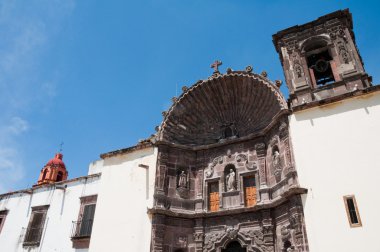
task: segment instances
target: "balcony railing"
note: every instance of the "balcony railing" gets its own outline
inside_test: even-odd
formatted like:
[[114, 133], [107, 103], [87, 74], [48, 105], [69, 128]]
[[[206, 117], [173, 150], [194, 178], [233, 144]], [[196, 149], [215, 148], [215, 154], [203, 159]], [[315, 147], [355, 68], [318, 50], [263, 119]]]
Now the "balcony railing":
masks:
[[91, 236], [93, 221], [91, 218], [90, 220], [74, 221], [73, 221], [72, 225], [71, 238], [73, 239], [84, 238], [88, 238]]

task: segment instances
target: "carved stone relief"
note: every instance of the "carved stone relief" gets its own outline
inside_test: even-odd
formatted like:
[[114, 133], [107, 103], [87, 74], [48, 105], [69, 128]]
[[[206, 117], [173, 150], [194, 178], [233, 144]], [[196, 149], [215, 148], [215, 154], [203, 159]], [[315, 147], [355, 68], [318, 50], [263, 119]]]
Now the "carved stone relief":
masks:
[[338, 53], [338, 54], [342, 63], [348, 64], [351, 59], [348, 51], [346, 47], [346, 43], [342, 40], [340, 39], [336, 42], [336, 46]]
[[293, 52], [292, 57], [293, 67], [295, 75], [295, 79], [296, 78], [298, 79], [303, 77], [304, 75], [304, 70], [301, 64], [298, 53], [297, 52]]
[[205, 250], [203, 251], [207, 251], [211, 249], [212, 249], [216, 242], [220, 240], [225, 233], [224, 231], [213, 231], [215, 232], [210, 232], [205, 235], [205, 240], [204, 242], [205, 246]]
[[209, 167], [205, 172], [206, 177], [208, 178], [212, 176], [214, 171], [214, 167], [218, 164], [222, 164], [223, 162], [223, 157], [221, 156], [217, 157], [216, 157], [209, 166]]
[[272, 165], [274, 169], [274, 174], [277, 182], [279, 182], [281, 179], [282, 168], [282, 164], [280, 154], [278, 149], [276, 149], [273, 151], [272, 158]]
[[182, 248], [186, 248], [187, 246], [187, 237], [188, 236], [184, 235], [180, 234], [182, 235], [178, 235], [176, 239], [176, 246]]

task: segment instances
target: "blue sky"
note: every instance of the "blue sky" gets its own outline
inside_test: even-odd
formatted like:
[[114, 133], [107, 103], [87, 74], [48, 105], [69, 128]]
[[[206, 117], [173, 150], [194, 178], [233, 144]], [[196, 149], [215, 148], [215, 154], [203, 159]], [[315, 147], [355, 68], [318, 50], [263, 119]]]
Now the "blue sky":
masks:
[[[178, 95], [183, 84], [189, 86], [198, 80], [207, 78], [212, 72], [210, 65], [216, 58], [223, 61], [222, 71], [229, 67], [235, 70], [243, 69], [248, 65], [252, 65], [255, 72], [267, 71], [271, 80], [284, 79], [278, 56], [274, 48], [271, 35], [282, 29], [313, 20], [320, 16], [339, 9], [349, 8], [353, 15], [357, 43], [365, 64], [366, 71], [372, 75], [376, 85], [380, 79], [380, 33], [378, 15], [380, 9], [378, 1], [265, 1], [187, 0], [116, 1], [64, 0], [16, 1], [2, 0], [0, 4], [0, 103], [2, 109], [0, 115], [0, 193], [25, 188], [34, 184], [37, 180], [40, 170], [59, 149], [59, 144], [64, 141], [63, 154], [70, 178], [85, 175], [90, 162], [99, 158], [99, 154], [133, 145], [140, 139], [148, 137], [162, 120], [161, 112], [170, 106], [172, 97]], [[282, 91], [287, 96], [286, 86], [282, 85]]]

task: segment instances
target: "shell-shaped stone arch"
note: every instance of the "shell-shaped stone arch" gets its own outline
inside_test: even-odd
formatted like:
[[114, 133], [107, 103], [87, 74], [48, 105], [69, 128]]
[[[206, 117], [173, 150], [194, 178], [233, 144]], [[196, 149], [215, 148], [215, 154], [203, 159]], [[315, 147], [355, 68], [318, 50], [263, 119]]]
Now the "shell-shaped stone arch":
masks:
[[267, 79], [259, 75], [245, 72], [232, 72], [230, 73], [216, 76], [204, 81], [200, 81], [189, 88], [179, 97], [173, 100], [174, 102], [170, 109], [164, 115], [164, 119], [160, 127], [158, 140], [173, 144], [189, 146], [199, 146], [217, 143], [224, 140], [223, 131], [227, 129], [229, 137], [245, 137], [260, 132], [271, 124], [283, 110], [288, 110], [287, 102], [277, 87]]

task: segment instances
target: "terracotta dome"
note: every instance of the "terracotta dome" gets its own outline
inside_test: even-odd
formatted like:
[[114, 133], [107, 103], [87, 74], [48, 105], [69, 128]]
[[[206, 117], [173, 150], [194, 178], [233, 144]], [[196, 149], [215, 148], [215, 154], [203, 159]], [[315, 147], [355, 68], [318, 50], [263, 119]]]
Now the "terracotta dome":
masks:
[[40, 175], [38, 180], [37, 185], [45, 184], [49, 184], [66, 180], [68, 176], [68, 171], [67, 173], [66, 167], [62, 159], [63, 155], [60, 153], [56, 153], [53, 159], [49, 160], [45, 166], [41, 169]]
[[66, 168], [64, 163], [62, 159], [63, 159], [63, 155], [60, 153], [56, 153], [54, 158], [48, 161], [49, 162], [45, 165], [48, 166], [63, 166], [61, 167]]
[[207, 145], [220, 142], [227, 138], [249, 137], [251, 135], [259, 133], [270, 125], [283, 111], [288, 109], [286, 101], [276, 85], [266, 78], [260, 75], [243, 71], [234, 71], [226, 74], [220, 74], [203, 81], [199, 81], [189, 88], [185, 87], [181, 96], [177, 98], [173, 98], [173, 104], [167, 112], [163, 112], [165, 117], [161, 125], [159, 132], [159, 141], [180, 145], [191, 146], [198, 146]]

